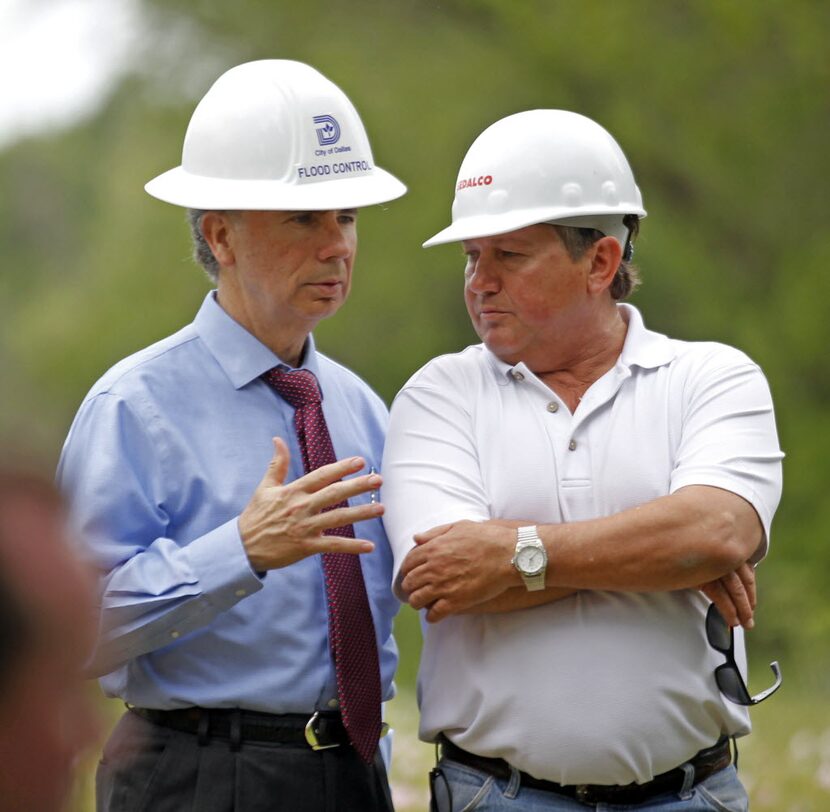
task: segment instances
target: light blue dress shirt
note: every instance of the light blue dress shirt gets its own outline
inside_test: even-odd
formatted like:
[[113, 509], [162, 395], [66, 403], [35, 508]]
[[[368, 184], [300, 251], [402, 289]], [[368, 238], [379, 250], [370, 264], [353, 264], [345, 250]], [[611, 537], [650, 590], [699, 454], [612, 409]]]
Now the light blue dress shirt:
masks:
[[[187, 706], [238, 707], [274, 713], [303, 712], [334, 706], [337, 690], [328, 644], [327, 606], [319, 554], [260, 577], [249, 567], [236, 522], [263, 475], [273, 454], [272, 436], [285, 438], [291, 453], [290, 480], [304, 475], [291, 408], [259, 376], [282, 361], [223, 311], [210, 293], [191, 325], [115, 365], [94, 386], [82, 404], [64, 446], [58, 472], [59, 484], [70, 497], [74, 520], [83, 548], [102, 575], [100, 641], [93, 662], [105, 693], [141, 707], [168, 709]], [[302, 367], [316, 374], [323, 396], [323, 408], [338, 459], [358, 455], [379, 470], [388, 413], [383, 403], [358, 376], [316, 351], [309, 336]], [[356, 524], [356, 537], [373, 540], [376, 550], [360, 557], [377, 633], [384, 699], [391, 698], [397, 655], [391, 623], [399, 605], [390, 592], [392, 557], [380, 519]], [[351, 500], [352, 505], [370, 498], [365, 495]]]

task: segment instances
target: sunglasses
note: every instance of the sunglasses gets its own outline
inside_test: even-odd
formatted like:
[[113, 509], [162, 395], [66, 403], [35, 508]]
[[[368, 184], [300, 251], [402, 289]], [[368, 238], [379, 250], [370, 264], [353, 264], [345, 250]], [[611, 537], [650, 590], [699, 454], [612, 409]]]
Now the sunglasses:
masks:
[[440, 766], [436, 765], [429, 773], [429, 781], [430, 797], [429, 812], [452, 812], [453, 808], [453, 802], [451, 788], [446, 776]]
[[716, 682], [720, 691], [732, 702], [744, 706], [756, 705], [771, 696], [780, 686], [782, 682], [781, 672], [777, 660], [769, 664], [776, 679], [773, 685], [755, 696], [751, 696], [737, 665], [734, 655], [734, 631], [727, 623], [715, 605], [711, 603], [706, 616], [706, 633], [709, 644], [726, 657], [726, 662], [715, 669]]

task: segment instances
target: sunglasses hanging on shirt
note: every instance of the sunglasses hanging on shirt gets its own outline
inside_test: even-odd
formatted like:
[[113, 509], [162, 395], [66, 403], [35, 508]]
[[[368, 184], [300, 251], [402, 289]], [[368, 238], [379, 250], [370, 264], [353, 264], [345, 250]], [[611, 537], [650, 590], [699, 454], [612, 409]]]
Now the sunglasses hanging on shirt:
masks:
[[734, 657], [734, 633], [715, 605], [711, 603], [706, 616], [706, 633], [709, 644], [716, 650], [725, 656], [726, 662], [715, 669], [715, 677], [719, 689], [731, 702], [745, 706], [756, 705], [771, 696], [780, 686], [782, 682], [781, 672], [777, 660], [769, 664], [776, 679], [773, 685], [755, 696], [751, 696]]

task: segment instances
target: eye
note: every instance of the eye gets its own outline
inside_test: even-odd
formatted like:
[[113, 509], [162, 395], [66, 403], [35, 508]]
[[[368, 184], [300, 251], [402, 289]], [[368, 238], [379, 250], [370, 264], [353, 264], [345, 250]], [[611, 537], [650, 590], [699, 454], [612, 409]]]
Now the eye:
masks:
[[290, 221], [299, 225], [308, 225], [312, 223], [314, 219], [314, 212], [297, 212], [290, 217]]
[[356, 223], [357, 219], [357, 211], [343, 211], [338, 216], [338, 221], [342, 224], [352, 224]]

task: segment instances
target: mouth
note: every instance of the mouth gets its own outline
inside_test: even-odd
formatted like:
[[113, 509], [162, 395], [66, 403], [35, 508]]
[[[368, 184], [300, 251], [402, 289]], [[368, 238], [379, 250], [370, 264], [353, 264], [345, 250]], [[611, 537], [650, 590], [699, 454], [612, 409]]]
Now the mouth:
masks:
[[337, 279], [327, 279], [319, 281], [306, 283], [306, 286], [323, 293], [331, 295], [338, 292], [342, 289], [344, 284], [343, 280]]
[[479, 312], [479, 318], [486, 321], [493, 320], [504, 316], [509, 315], [509, 311], [497, 308], [489, 307], [484, 307]]

